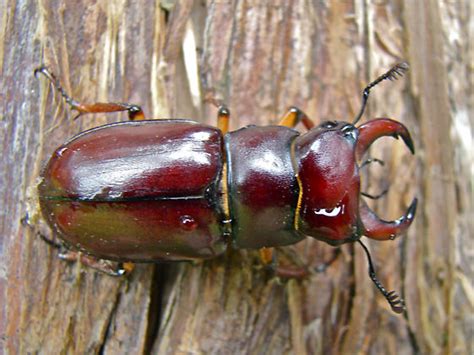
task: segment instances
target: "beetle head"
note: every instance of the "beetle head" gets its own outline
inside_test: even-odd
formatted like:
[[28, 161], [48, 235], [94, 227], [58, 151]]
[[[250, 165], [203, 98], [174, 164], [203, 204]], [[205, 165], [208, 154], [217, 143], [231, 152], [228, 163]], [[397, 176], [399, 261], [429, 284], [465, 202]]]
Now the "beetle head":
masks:
[[397, 220], [388, 222], [378, 218], [361, 197], [359, 169], [357, 162], [376, 139], [383, 136], [401, 137], [413, 154], [413, 143], [406, 127], [395, 121], [388, 119], [376, 119], [366, 123], [358, 128], [346, 122], [332, 121], [325, 122], [296, 139], [294, 148], [295, 160], [298, 164], [298, 182], [300, 186], [300, 193], [298, 202], [296, 227], [300, 232], [333, 245], [337, 245], [357, 240], [363, 235], [377, 240], [393, 239], [396, 235], [404, 232], [409, 226], [413, 220], [416, 208], [416, 198], [412, 203], [405, 214]]

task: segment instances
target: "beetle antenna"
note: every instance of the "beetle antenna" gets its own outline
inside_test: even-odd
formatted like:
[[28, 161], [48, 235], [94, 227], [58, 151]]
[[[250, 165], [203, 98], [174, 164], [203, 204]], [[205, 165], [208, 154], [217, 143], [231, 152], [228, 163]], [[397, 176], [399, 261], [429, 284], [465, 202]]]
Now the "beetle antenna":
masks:
[[384, 296], [390, 305], [391, 308], [394, 312], [399, 314], [403, 312], [405, 308], [405, 304], [403, 299], [399, 297], [399, 295], [394, 291], [388, 292], [383, 286], [376, 276], [374, 267], [371, 258], [369, 251], [365, 245], [359, 240], [357, 240], [363, 248], [367, 256], [369, 267], [369, 276], [379, 290]]
[[35, 69], [34, 72], [35, 77], [38, 77], [38, 73], [43, 75], [53, 84], [57, 91], [59, 91], [61, 95], [64, 99], [66, 103], [70, 105], [72, 107], [76, 107], [80, 104], [78, 102], [71, 98], [63, 88], [60, 83], [60, 81], [56, 78], [54, 74], [50, 72], [46, 66], [42, 66]]
[[380, 76], [372, 82], [364, 89], [362, 99], [362, 105], [359, 113], [356, 117], [352, 124], [355, 125], [361, 118], [365, 110], [369, 95], [371, 89], [382, 81], [387, 80], [393, 81], [398, 79], [398, 77], [402, 77], [405, 72], [409, 69], [409, 65], [405, 62], [401, 62], [392, 67], [389, 71]]

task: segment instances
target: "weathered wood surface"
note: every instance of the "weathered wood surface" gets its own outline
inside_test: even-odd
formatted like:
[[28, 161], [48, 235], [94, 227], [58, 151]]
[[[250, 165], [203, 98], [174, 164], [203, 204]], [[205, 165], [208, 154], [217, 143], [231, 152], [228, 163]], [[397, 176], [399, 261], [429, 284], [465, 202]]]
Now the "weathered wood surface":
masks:
[[[0, 168], [1, 213], [0, 256], [0, 352], [11, 353], [210, 353], [390, 353], [472, 353], [473, 306], [472, 237], [472, 69], [473, 65], [471, 12], [469, 1], [438, 2], [432, 1], [340, 2], [298, 1], [179, 1], [89, 1], [21, 0], [0, 2], [0, 122], [2, 150]], [[387, 219], [399, 216], [415, 194], [420, 200], [418, 215], [407, 236], [394, 242], [370, 243], [380, 277], [390, 289], [402, 290], [409, 310], [405, 316], [393, 315], [366, 275], [366, 261], [359, 247], [343, 246], [343, 256], [325, 272], [303, 281], [281, 282], [259, 269], [255, 251], [232, 251], [216, 260], [199, 264], [140, 265], [129, 279], [116, 279], [57, 260], [56, 252], [38, 238], [35, 231], [20, 223], [31, 201], [29, 192], [48, 156], [58, 144], [81, 130], [116, 120], [118, 115], [83, 117], [76, 121], [43, 79], [33, 78], [33, 68], [45, 62], [61, 79], [68, 92], [85, 101], [126, 101], [142, 105], [149, 117], [188, 117], [215, 124], [215, 109], [202, 99], [207, 95], [220, 99], [232, 109], [232, 129], [245, 125], [276, 123], [288, 106], [297, 105], [317, 121], [328, 118], [352, 119], [359, 109], [361, 88], [400, 59], [408, 60], [412, 69], [404, 79], [376, 87], [371, 97], [367, 117], [394, 117], [411, 129], [418, 150], [414, 158], [401, 143], [387, 139], [376, 144], [372, 154], [387, 161], [385, 168], [370, 167], [364, 181], [373, 193], [390, 183], [389, 195], [375, 204], [376, 210]], [[315, 265], [330, 257], [331, 248], [309, 239], [295, 248], [302, 259]], [[197, 56], [199, 74], [189, 66]]]

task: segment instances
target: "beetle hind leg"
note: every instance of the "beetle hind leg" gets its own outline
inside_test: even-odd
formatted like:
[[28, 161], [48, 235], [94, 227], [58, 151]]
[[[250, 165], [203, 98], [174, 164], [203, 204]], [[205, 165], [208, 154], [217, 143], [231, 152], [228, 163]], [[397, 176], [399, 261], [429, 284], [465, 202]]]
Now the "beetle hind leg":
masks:
[[88, 255], [78, 251], [63, 249], [64, 250], [59, 252], [58, 257], [62, 260], [73, 262], [78, 262], [82, 265], [89, 267], [104, 273], [110, 276], [123, 276], [132, 272], [134, 268], [134, 264], [130, 262], [119, 262], [103, 259]]
[[102, 102], [88, 104], [82, 103], [70, 97], [61, 85], [59, 80], [44, 66], [43, 66], [35, 69], [34, 73], [36, 77], [40, 74], [44, 75], [49, 80], [64, 99], [67, 104], [74, 110], [79, 113], [73, 118], [76, 119], [82, 115], [88, 113], [109, 113], [127, 111], [130, 120], [141, 120], [146, 119], [142, 109], [138, 105], [123, 103], [116, 103], [112, 102], [108, 103], [100, 103]]
[[81, 252], [69, 249], [65, 244], [55, 239], [48, 238], [46, 235], [40, 232], [39, 235], [42, 240], [50, 246], [58, 250], [58, 254], [57, 255], [59, 259], [70, 262], [78, 262], [82, 265], [89, 267], [104, 273], [110, 276], [123, 276], [132, 272], [134, 268], [134, 264], [130, 262], [118, 262], [99, 258], [85, 254]]

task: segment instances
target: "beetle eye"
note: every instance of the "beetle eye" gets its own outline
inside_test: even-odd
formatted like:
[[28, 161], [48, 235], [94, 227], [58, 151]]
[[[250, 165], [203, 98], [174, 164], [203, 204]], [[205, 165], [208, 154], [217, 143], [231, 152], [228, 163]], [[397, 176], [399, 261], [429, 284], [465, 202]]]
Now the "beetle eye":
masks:
[[357, 131], [353, 125], [345, 125], [341, 130], [344, 134], [345, 137], [349, 137], [353, 139], [354, 141], [357, 137]]

